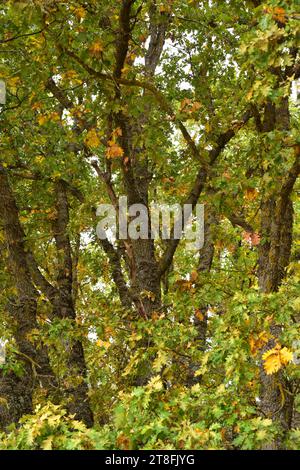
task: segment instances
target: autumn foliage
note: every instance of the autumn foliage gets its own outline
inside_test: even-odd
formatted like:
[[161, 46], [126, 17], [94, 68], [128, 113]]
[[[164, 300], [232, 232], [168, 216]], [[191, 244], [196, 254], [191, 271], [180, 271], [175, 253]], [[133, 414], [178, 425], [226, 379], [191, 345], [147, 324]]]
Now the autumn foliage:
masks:
[[[0, 79], [7, 92], [0, 110], [0, 449], [165, 449], [256, 450], [300, 449], [300, 326], [299, 174], [300, 170], [299, 49], [299, 1], [131, 0], [48, 1], [15, 2], [8, 0], [0, 4]], [[203, 248], [190, 251], [185, 240], [173, 236], [135, 240], [128, 236], [100, 240], [96, 234], [98, 204], [109, 204], [117, 211], [119, 196], [127, 196], [129, 206], [140, 205], [149, 209], [151, 203], [205, 205]]]

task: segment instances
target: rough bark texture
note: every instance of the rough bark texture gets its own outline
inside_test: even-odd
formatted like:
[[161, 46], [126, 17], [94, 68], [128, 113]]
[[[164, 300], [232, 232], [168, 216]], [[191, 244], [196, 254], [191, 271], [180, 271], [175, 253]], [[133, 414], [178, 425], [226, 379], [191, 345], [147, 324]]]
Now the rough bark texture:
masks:
[[[149, 210], [148, 197], [149, 185], [153, 176], [148, 168], [147, 149], [133, 144], [147, 121], [152, 108], [148, 106], [140, 117], [135, 119], [120, 112], [113, 116], [113, 120], [121, 130], [120, 144], [127, 158], [122, 165], [124, 185], [129, 205], [142, 204]], [[132, 298], [138, 312], [143, 317], [147, 317], [160, 306], [161, 295], [159, 267], [155, 255], [154, 243], [150, 236], [148, 240], [127, 240], [126, 248], [130, 247], [129, 257], [130, 263], [129, 267]], [[145, 73], [149, 79], [154, 75], [163, 49], [168, 22], [168, 18], [163, 14], [158, 22], [156, 8], [154, 4], [150, 10], [150, 21], [149, 34], [150, 40], [145, 60]], [[120, 79], [126, 59], [129, 46], [131, 27], [131, 9], [133, 2], [123, 1], [120, 17], [119, 30], [119, 36], [116, 47], [116, 63], [114, 74], [115, 79]], [[121, 89], [116, 85], [115, 100], [121, 100]], [[149, 234], [151, 231], [151, 225], [149, 219]], [[121, 286], [119, 275], [118, 285]]]
[[[213, 235], [213, 228], [217, 221], [217, 217], [212, 207], [207, 207], [206, 205], [205, 212], [204, 235], [204, 244], [199, 253], [199, 259], [198, 272], [200, 275], [207, 274], [210, 272], [212, 265], [215, 251]], [[193, 320], [195, 326], [197, 330], [196, 340], [199, 350], [204, 352], [206, 350], [207, 342], [208, 314], [209, 305], [203, 302], [198, 307], [198, 311], [202, 316], [194, 315]], [[191, 373], [188, 378], [188, 385], [192, 385], [201, 382], [201, 376], [195, 377], [195, 373], [199, 367], [199, 364], [192, 364], [190, 368]]]
[[[30, 331], [38, 328], [37, 319], [37, 300], [39, 295], [35, 285], [46, 295], [52, 304], [54, 316], [61, 318], [69, 318], [75, 322], [76, 315], [73, 302], [72, 281], [72, 258], [70, 241], [67, 233], [69, 217], [68, 204], [65, 187], [62, 182], [58, 182], [56, 188], [57, 200], [56, 209], [57, 217], [54, 222], [54, 229], [58, 255], [58, 265], [57, 288], [51, 285], [42, 275], [33, 255], [25, 245], [25, 234], [19, 222], [18, 211], [5, 169], [0, 166], [0, 202], [2, 209], [1, 218], [3, 222], [7, 245], [9, 266], [18, 294], [16, 299], [10, 304], [9, 313], [12, 320], [12, 329], [19, 353], [25, 372], [20, 378], [13, 373], [1, 377], [0, 386], [0, 393], [2, 400], [0, 410], [0, 424], [4, 427], [13, 421], [17, 421], [22, 415], [31, 411], [32, 407], [32, 394], [38, 384], [45, 390], [57, 389], [55, 378], [50, 366], [46, 348], [41, 347], [37, 350], [27, 337]], [[78, 341], [68, 344], [68, 375], [76, 379], [76, 385], [68, 385], [64, 391], [68, 401], [68, 410], [90, 427], [93, 423], [93, 418], [88, 399], [88, 388], [86, 382], [86, 368], [82, 344]]]
[[[217, 217], [212, 207], [206, 207], [205, 219], [204, 234], [204, 243], [203, 247], [200, 251], [200, 257], [199, 261], [198, 272], [201, 274], [210, 273], [214, 257], [215, 249], [215, 245], [213, 237], [213, 229], [217, 222]], [[198, 332], [197, 340], [199, 344], [199, 348], [204, 351], [206, 347], [207, 327], [207, 315], [209, 306], [206, 304], [201, 304], [199, 308], [204, 317], [202, 321], [199, 318], [195, 317], [194, 321], [197, 328]]]
[[[70, 239], [68, 234], [69, 214], [69, 208], [66, 187], [63, 181], [56, 182], [56, 216], [53, 222], [53, 228], [56, 244], [58, 261], [57, 292], [53, 300], [54, 315], [62, 319], [68, 318], [74, 322], [76, 321], [76, 315], [73, 298], [73, 274], [72, 255]], [[87, 378], [87, 371], [82, 343], [78, 340], [74, 341], [72, 339], [66, 344], [67, 366], [68, 370], [67, 379], [67, 384], [65, 392], [68, 400], [67, 405], [68, 410], [71, 414], [75, 414], [76, 418], [83, 421], [88, 426], [93, 426], [93, 415], [89, 404]]]
[[[293, 206], [290, 198], [292, 190], [300, 170], [299, 153], [295, 152], [296, 158], [294, 164], [282, 182], [278, 192], [263, 202], [261, 209], [261, 234], [263, 242], [259, 248], [259, 267], [258, 274], [259, 286], [262, 294], [277, 292], [284, 278], [286, 269], [289, 263], [292, 241], [293, 219]], [[281, 371], [276, 374], [267, 375], [261, 364], [261, 382], [260, 407], [263, 415], [271, 418], [280, 425], [283, 435], [264, 448], [268, 449], [280, 449], [285, 432], [290, 429], [293, 415], [293, 401], [290, 392], [291, 387]], [[261, 132], [270, 132], [276, 129], [284, 131], [289, 130], [289, 116], [288, 99], [284, 98], [277, 107], [273, 103], [267, 102], [265, 109]], [[262, 353], [274, 347], [279, 341], [282, 329], [274, 323], [271, 327], [272, 340], [263, 348]]]
[[[293, 209], [291, 201], [288, 197], [283, 207], [283, 213], [279, 217], [278, 207], [282, 202], [280, 197], [278, 201], [270, 200], [265, 203], [261, 215], [261, 230], [263, 238], [266, 238], [267, 242], [260, 245], [259, 256], [259, 284], [262, 294], [267, 294], [278, 290], [285, 274], [285, 270], [288, 265], [292, 241]], [[293, 410], [293, 401], [290, 393], [290, 385], [284, 377], [282, 371], [272, 375], [267, 375], [261, 364], [261, 382], [260, 407], [264, 415], [269, 417], [280, 424], [283, 432], [283, 434], [290, 429]], [[281, 328], [275, 324], [270, 328], [273, 339], [266, 344], [261, 353], [273, 348], [279, 340], [281, 333]], [[279, 449], [281, 446], [281, 439], [278, 439], [266, 447], [266, 449]]]
[[17, 423], [24, 414], [28, 414], [32, 412], [32, 408], [33, 380], [31, 368], [30, 364], [24, 364], [24, 373], [22, 377], [18, 377], [14, 372], [4, 375], [1, 371], [0, 376], [0, 430], [5, 431], [8, 426], [13, 423]]
[[18, 211], [5, 169], [0, 165], [0, 195], [1, 217], [4, 228], [8, 253], [8, 264], [17, 292], [16, 298], [12, 300], [8, 308], [12, 329], [24, 371], [19, 377], [11, 371], [7, 376], [0, 374], [0, 395], [1, 399], [0, 410], [0, 425], [3, 429], [12, 422], [17, 422], [22, 415], [31, 411], [32, 407], [32, 395], [35, 387], [39, 385], [48, 391], [55, 386], [55, 380], [49, 362], [46, 347], [41, 347], [37, 350], [33, 343], [28, 339], [28, 335], [32, 330], [37, 328], [37, 302], [38, 294], [32, 282], [28, 265], [25, 246], [25, 235], [19, 222]]

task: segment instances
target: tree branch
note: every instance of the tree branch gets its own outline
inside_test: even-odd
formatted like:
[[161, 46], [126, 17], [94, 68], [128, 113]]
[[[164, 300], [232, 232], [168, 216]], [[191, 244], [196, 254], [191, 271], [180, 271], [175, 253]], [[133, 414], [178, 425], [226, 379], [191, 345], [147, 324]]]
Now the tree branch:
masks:
[[[209, 170], [214, 164], [218, 157], [225, 148], [226, 146], [242, 126], [246, 124], [252, 115], [250, 111], [247, 111], [244, 115], [241, 121], [239, 121], [232, 127], [222, 134], [221, 134], [217, 140], [217, 146], [210, 151], [210, 165], [201, 166], [196, 177], [194, 184], [190, 193], [184, 204], [191, 204], [194, 209], [209, 177]], [[178, 239], [171, 239], [168, 244], [168, 246], [161, 260], [159, 273], [161, 277], [170, 265], [180, 240]]]

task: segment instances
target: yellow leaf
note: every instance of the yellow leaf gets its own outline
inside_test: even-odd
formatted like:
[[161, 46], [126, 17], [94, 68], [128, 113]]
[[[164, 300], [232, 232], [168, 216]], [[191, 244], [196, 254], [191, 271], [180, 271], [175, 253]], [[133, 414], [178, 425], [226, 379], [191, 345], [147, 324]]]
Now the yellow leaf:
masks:
[[250, 336], [249, 341], [249, 342], [251, 353], [252, 354], [254, 355], [256, 352], [256, 343], [254, 338], [252, 337], [254, 336]]
[[170, 11], [170, 6], [166, 5], [162, 5], [159, 7], [160, 13], [164, 13]]
[[10, 88], [12, 92], [12, 93], [16, 93], [17, 87], [20, 83], [21, 82], [20, 77], [16, 76], [18, 77], [12, 77], [7, 80], [8, 85]]
[[266, 429], [262, 429], [258, 431], [256, 435], [257, 439], [261, 441], [265, 440], [267, 438], [268, 434]]
[[160, 391], [163, 387], [163, 383], [162, 385], [161, 379], [159, 375], [158, 375], [154, 377], [148, 382], [147, 387], [151, 390], [156, 391]]
[[103, 51], [103, 46], [102, 42], [98, 40], [99, 41], [96, 41], [90, 46], [89, 51], [90, 55], [94, 56], [95, 57], [99, 57]]
[[48, 118], [46, 115], [39, 115], [37, 119], [39, 125], [41, 126], [45, 124], [47, 122]]
[[38, 49], [41, 49], [43, 46], [45, 42], [45, 37], [42, 35], [38, 35], [40, 36], [33, 36], [29, 37], [29, 40], [32, 46]]
[[275, 373], [279, 371], [282, 366], [279, 353], [274, 349], [272, 349], [264, 354], [263, 356], [264, 364], [264, 368], [267, 375], [270, 375]]
[[203, 375], [208, 369], [207, 365], [208, 363], [209, 357], [209, 353], [207, 353], [203, 356], [201, 368], [196, 371], [194, 375], [196, 377]]
[[44, 162], [45, 158], [44, 156], [40, 155], [38, 156], [36, 156], [34, 160], [37, 164], [40, 164]]
[[292, 351], [291, 351], [285, 347], [281, 349], [280, 353], [280, 357], [282, 364], [286, 365], [287, 364], [293, 360], [293, 355]]
[[67, 80], [70, 81], [73, 85], [80, 84], [82, 83], [82, 81], [79, 77], [78, 79], [78, 74], [77, 72], [73, 70], [70, 70], [60, 75], [63, 80]]
[[52, 450], [52, 442], [54, 437], [55, 436], [51, 435], [42, 442], [41, 447], [44, 450]]
[[132, 356], [123, 373], [122, 372], [122, 376], [126, 376], [130, 374], [133, 369], [139, 361], [140, 355], [139, 351], [136, 351], [133, 356]]
[[83, 19], [86, 15], [86, 10], [82, 7], [81, 6], [79, 7], [74, 10], [74, 14], [75, 14], [78, 20], [79, 20]]
[[262, 357], [264, 361], [264, 368], [268, 376], [279, 371], [281, 367], [286, 365], [293, 360], [293, 353], [286, 347], [282, 348], [278, 343], [274, 348], [266, 352]]
[[62, 74], [62, 78], [68, 79], [72, 79], [76, 78], [78, 74], [77, 73], [75, 70], [70, 70], [66, 71], [66, 72]]
[[252, 99], [253, 93], [253, 88], [251, 88], [249, 92], [248, 92], [246, 96], [246, 100], [249, 101]]
[[100, 142], [96, 129], [92, 129], [89, 131], [88, 132], [84, 141], [87, 146], [91, 148], [95, 148], [99, 146]]
[[116, 136], [122, 136], [122, 129], [119, 127], [118, 127], [113, 131], [113, 135]]
[[249, 341], [250, 346], [251, 354], [255, 355], [258, 351], [259, 350], [267, 343], [270, 338], [270, 336], [267, 332], [263, 331], [264, 332], [259, 333], [259, 335], [251, 335]]
[[167, 353], [163, 351], [159, 351], [157, 355], [157, 356], [153, 362], [153, 369], [158, 373], [167, 362], [168, 360], [168, 355]]
[[212, 129], [212, 128], [209, 122], [207, 122], [205, 126], [205, 129], [206, 133], [210, 133]]
[[241, 54], [245, 54], [245, 52], [246, 52], [248, 48], [248, 44], [247, 43], [243, 43], [243, 45], [242, 43], [239, 49]]
[[55, 122], [59, 121], [60, 120], [60, 116], [57, 112], [53, 112], [49, 115], [49, 119]]
[[96, 343], [97, 346], [100, 347], [105, 347], [103, 348], [108, 349], [111, 345], [111, 343], [107, 341], [98, 340]]

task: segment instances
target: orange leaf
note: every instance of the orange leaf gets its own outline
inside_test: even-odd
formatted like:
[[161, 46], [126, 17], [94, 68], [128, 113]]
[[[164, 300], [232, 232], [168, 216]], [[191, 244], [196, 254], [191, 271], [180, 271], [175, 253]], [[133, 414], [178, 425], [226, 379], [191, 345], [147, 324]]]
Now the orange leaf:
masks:
[[253, 233], [251, 236], [251, 240], [252, 246], [258, 246], [260, 243], [261, 238], [259, 234], [257, 233]]
[[102, 52], [103, 52], [103, 46], [102, 42], [98, 40], [99, 41], [96, 41], [90, 46], [89, 51], [90, 55], [94, 56], [95, 57], [100, 57]]
[[274, 20], [279, 22], [285, 24], [287, 20], [286, 18], [286, 14], [285, 10], [281, 7], [275, 7], [273, 11], [273, 18]]
[[258, 194], [257, 190], [253, 188], [247, 188], [246, 192], [245, 193], [245, 199], [251, 201], [256, 199]]
[[123, 157], [124, 153], [124, 151], [118, 144], [114, 143], [113, 143], [107, 148], [106, 153], [107, 157], [110, 158], [114, 158]]
[[196, 271], [192, 271], [194, 272], [191, 272], [190, 276], [190, 280], [193, 282], [195, 282], [198, 278], [198, 272]]
[[195, 314], [196, 318], [200, 321], [204, 321], [205, 320], [205, 316], [204, 315], [200, 310], [196, 310]]
[[264, 332], [259, 333], [259, 335], [251, 335], [249, 341], [250, 346], [251, 354], [254, 355], [267, 343], [270, 338], [270, 336], [267, 332], [263, 331]]
[[261, 238], [259, 234], [255, 232], [250, 232], [244, 231], [242, 235], [243, 239], [252, 246], [258, 246], [260, 243]]

